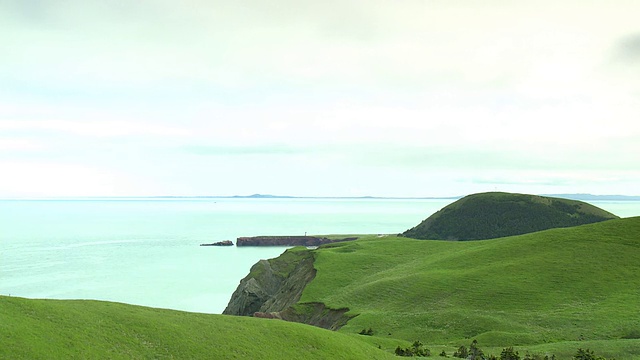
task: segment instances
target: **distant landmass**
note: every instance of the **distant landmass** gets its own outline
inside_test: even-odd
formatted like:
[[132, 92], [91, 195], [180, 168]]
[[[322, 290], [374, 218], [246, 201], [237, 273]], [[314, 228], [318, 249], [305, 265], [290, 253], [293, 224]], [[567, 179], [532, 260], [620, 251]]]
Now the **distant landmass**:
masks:
[[[463, 196], [406, 197], [380, 196], [297, 196], [283, 195], [261, 194], [253, 194], [251, 195], [217, 196], [157, 196], [153, 198], [238, 198], [261, 199], [275, 199], [279, 198], [288, 199], [369, 199], [446, 199], [455, 200], [463, 198]], [[569, 199], [573, 200], [588, 201], [640, 201], [640, 196], [618, 195], [596, 195], [584, 193], [577, 193], [573, 194], [540, 194], [539, 196], [555, 197]]]
[[292, 196], [284, 196], [265, 194], [255, 194], [246, 196], [238, 195], [231, 196], [231, 198], [295, 198]]
[[[289, 198], [312, 199], [457, 199], [461, 196], [447, 197], [389, 197], [367, 196], [293, 196], [281, 195], [259, 194], [255, 194], [246, 196], [240, 195], [234, 195], [227, 198], [247, 198], [258, 199], [263, 198], [267, 199], [278, 198]], [[226, 198], [224, 195], [222, 198]]]
[[[380, 200], [385, 199], [427, 200], [431, 199], [436, 200], [458, 200], [465, 196], [443, 196], [421, 197], [405, 197], [383, 196], [296, 196], [282, 195], [260, 194], [258, 193], [250, 195], [234, 195], [230, 196], [222, 195], [206, 195], [190, 196], [170, 195], [148, 196], [87, 196], [55, 197], [20, 197], [14, 198], [10, 197], [0, 198], [0, 200], [118, 200], [141, 199], [227, 199], [231, 198], [240, 199], [364, 199]], [[584, 201], [640, 201], [640, 196], [620, 195], [598, 195], [578, 193], [574, 194], [541, 194], [540, 196], [556, 197], [561, 198]]]
[[449, 199], [453, 200], [461, 198], [463, 196], [437, 197], [395, 197], [373, 196], [296, 196], [282, 195], [260, 194], [253, 194], [251, 195], [234, 195], [230, 196], [214, 195], [192, 196], [161, 196], [139, 197], [113, 197], [116, 198], [140, 198], [163, 199], [198, 198], [203, 199], [210, 198], [214, 199], [219, 198], [254, 199]]

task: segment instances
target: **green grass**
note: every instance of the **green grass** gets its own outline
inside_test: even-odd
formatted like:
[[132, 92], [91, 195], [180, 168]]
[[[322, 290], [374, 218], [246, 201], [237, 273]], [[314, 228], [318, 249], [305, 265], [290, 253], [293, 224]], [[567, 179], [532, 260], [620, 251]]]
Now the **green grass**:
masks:
[[342, 334], [306, 325], [275, 320], [191, 313], [106, 302], [79, 300], [32, 300], [13, 297], [0, 296], [0, 359], [250, 359], [390, 359], [392, 355], [362, 341], [360, 337]]
[[296, 246], [298, 247], [291, 248], [283, 252], [279, 257], [272, 259], [268, 260], [270, 264], [276, 273], [278, 275], [284, 278], [290, 275], [300, 261], [302, 261], [305, 257], [310, 256], [309, 252], [306, 247], [302, 246]]
[[588, 203], [572, 200], [532, 195], [494, 192], [469, 195], [445, 207], [420, 223], [415, 227], [404, 232], [403, 236], [420, 239], [469, 240], [488, 239], [529, 233], [554, 228], [569, 227], [592, 223], [617, 218], [616, 216]]
[[578, 347], [590, 347], [599, 354], [624, 358], [640, 358], [640, 260], [640, 217], [636, 217], [491, 240], [468, 242], [422, 241], [399, 237], [364, 237], [355, 242], [332, 244], [316, 250], [316, 277], [303, 292], [301, 302], [323, 302], [331, 308], [349, 307], [351, 314], [360, 314], [339, 331], [353, 335], [370, 326], [376, 333], [366, 341], [374, 343], [383, 339], [421, 340], [436, 354], [444, 348], [449, 354], [458, 346], [477, 338], [481, 347], [495, 349], [498, 355], [501, 347], [512, 346], [539, 352], [553, 350], [561, 354], [573, 354]]

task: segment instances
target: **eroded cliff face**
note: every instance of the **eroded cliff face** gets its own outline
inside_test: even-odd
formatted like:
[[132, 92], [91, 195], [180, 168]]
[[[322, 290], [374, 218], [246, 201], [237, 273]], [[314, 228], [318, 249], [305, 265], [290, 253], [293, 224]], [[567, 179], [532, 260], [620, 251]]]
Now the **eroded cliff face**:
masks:
[[316, 274], [316, 270], [313, 266], [314, 260], [314, 251], [304, 248], [294, 248], [286, 251], [277, 258], [268, 260], [261, 260], [252, 267], [249, 274], [240, 283], [238, 287], [234, 292], [223, 314], [232, 315], [264, 317], [303, 323], [337, 331], [353, 316], [346, 315], [349, 309], [331, 309], [320, 303], [312, 303], [298, 304], [303, 291], [307, 284], [313, 280]]
[[325, 304], [317, 302], [309, 303], [297, 304], [289, 307], [283, 311], [275, 312], [257, 312], [252, 316], [273, 319], [279, 319], [287, 321], [303, 323], [331, 330], [338, 330], [348, 322], [355, 315], [347, 315], [349, 308], [334, 309], [328, 308]]
[[294, 248], [286, 251], [277, 258], [268, 260], [261, 260], [251, 267], [249, 274], [240, 282], [223, 314], [251, 316], [256, 312], [272, 312], [281, 311], [294, 304], [300, 299], [304, 287], [315, 277], [316, 271], [313, 266], [314, 258], [312, 251], [301, 248]]

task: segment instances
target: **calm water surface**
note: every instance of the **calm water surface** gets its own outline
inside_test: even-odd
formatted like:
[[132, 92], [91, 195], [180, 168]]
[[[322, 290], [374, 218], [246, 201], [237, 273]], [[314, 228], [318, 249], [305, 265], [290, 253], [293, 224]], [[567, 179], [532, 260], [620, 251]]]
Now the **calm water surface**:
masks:
[[[341, 234], [376, 233], [399, 233], [415, 225], [454, 200], [344, 199], [176, 199], [170, 200], [129, 199], [125, 200], [86, 200], [0, 201], [0, 294], [33, 298], [78, 299], [95, 299], [198, 312], [221, 313], [240, 280], [257, 260], [275, 257], [285, 250], [280, 247], [240, 248], [234, 247], [200, 247], [199, 244], [247, 236], [266, 235]], [[640, 215], [640, 202], [602, 201], [592, 203], [623, 217]]]

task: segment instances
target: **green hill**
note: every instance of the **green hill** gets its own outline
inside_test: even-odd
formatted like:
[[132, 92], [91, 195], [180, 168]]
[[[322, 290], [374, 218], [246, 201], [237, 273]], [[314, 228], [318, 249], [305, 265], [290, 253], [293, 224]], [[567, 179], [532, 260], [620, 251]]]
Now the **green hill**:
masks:
[[190, 313], [106, 302], [77, 300], [31, 300], [13, 297], [0, 296], [0, 359], [324, 359], [389, 359], [393, 356], [363, 342], [356, 336], [350, 336], [306, 325], [275, 320]]
[[[315, 250], [295, 248], [282, 257], [286, 267], [271, 266], [278, 271], [289, 272], [299, 268], [289, 260], [311, 254], [315, 276], [302, 291], [300, 300], [292, 308], [295, 314], [307, 319], [316, 317], [306, 311], [348, 308], [349, 321], [336, 332], [299, 324], [276, 320], [190, 313], [106, 302], [79, 300], [33, 300], [0, 296], [0, 359], [102, 358], [119, 359], [173, 358], [178, 359], [388, 359], [397, 345], [405, 347], [415, 340], [421, 341], [436, 355], [444, 350], [449, 355], [461, 345], [477, 340], [486, 353], [498, 355], [503, 347], [514, 346], [522, 353], [555, 354], [560, 359], [569, 359], [578, 348], [589, 348], [608, 358], [640, 360], [640, 216], [489, 240], [468, 242], [422, 241], [409, 238], [368, 236], [356, 241], [326, 245]], [[371, 336], [357, 335], [364, 329], [371, 329]]]
[[595, 206], [580, 201], [532, 195], [494, 192], [469, 195], [445, 207], [420, 223], [415, 227], [406, 231], [402, 235], [407, 237], [419, 239], [470, 240], [488, 239], [529, 233], [553, 228], [570, 227], [612, 219], [618, 217]]
[[331, 244], [315, 250], [316, 277], [303, 291], [300, 304], [321, 302], [334, 309], [349, 308], [354, 318], [338, 331], [353, 335], [371, 327], [374, 336], [361, 336], [373, 344], [387, 344], [389, 339], [418, 340], [426, 344], [437, 354], [443, 349], [449, 354], [461, 344], [468, 345], [474, 338], [498, 356], [502, 347], [513, 346], [539, 353], [553, 352], [561, 358], [570, 358], [578, 347], [591, 348], [599, 355], [621, 359], [640, 358], [640, 230], [640, 217], [635, 217], [491, 240], [466, 242], [422, 241], [400, 237], [369, 237], [354, 242]]

